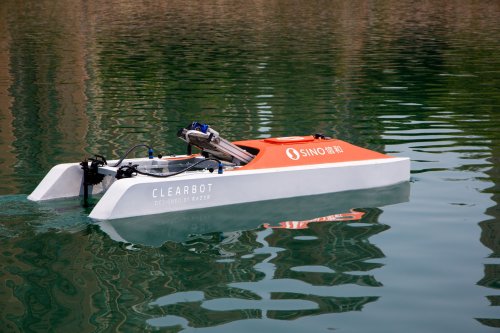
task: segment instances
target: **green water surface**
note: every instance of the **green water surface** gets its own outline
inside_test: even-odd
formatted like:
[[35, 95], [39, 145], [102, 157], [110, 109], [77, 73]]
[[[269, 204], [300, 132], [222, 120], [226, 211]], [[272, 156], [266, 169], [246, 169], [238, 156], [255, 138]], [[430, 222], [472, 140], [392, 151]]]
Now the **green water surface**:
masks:
[[[500, 191], [500, 1], [185, 1], [3, 0], [0, 9], [0, 332], [494, 332], [500, 328]], [[185, 153], [185, 145], [175, 137], [177, 130], [194, 120], [206, 122], [230, 140], [323, 133], [378, 151], [411, 158], [411, 183], [386, 188], [224, 207], [99, 223], [89, 220], [88, 211], [78, 199], [34, 204], [25, 198], [54, 164], [80, 161], [96, 152], [113, 159], [135, 143], [149, 143], [160, 153]], [[360, 220], [310, 223], [303, 229], [271, 229], [264, 226], [351, 212], [362, 212]]]

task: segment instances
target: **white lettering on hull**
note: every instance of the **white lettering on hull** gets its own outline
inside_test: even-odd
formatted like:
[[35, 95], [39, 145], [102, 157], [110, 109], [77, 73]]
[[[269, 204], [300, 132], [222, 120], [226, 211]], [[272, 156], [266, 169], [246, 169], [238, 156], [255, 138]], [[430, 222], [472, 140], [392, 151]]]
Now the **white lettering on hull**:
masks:
[[327, 147], [309, 148], [296, 149], [294, 148], [288, 148], [285, 152], [288, 158], [292, 160], [297, 160], [303, 157], [307, 158], [308, 157], [320, 156], [340, 154], [344, 152], [341, 146], [325, 146]]
[[152, 188], [152, 196], [155, 206], [167, 206], [183, 204], [191, 202], [205, 201], [210, 200], [213, 187], [213, 184], [209, 183], [201, 183], [203, 184], [198, 184], [178, 186], [165, 186]]

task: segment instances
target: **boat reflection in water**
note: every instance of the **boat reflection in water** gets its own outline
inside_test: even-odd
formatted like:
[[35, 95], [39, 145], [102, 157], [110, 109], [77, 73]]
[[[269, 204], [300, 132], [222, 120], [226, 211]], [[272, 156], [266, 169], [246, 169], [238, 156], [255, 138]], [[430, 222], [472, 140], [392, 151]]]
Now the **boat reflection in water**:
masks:
[[[194, 210], [146, 216], [96, 222], [96, 224], [114, 240], [122, 242], [158, 247], [167, 241], [182, 242], [194, 235], [200, 235], [213, 232], [231, 232], [254, 229], [262, 225], [266, 227], [274, 227], [285, 221], [306, 224], [316, 222], [330, 218], [333, 221], [342, 219], [337, 214], [346, 214], [344, 220], [352, 220], [351, 208], [374, 208], [408, 201], [410, 189], [409, 182], [381, 188], [351, 191], [313, 196], [291, 198]], [[357, 213], [355, 219], [360, 218], [363, 214]]]
[[[192, 266], [189, 278], [178, 274], [175, 281], [168, 282], [173, 291], [152, 299], [143, 310], [150, 317], [145, 323], [154, 328], [174, 327], [186, 330], [211, 327], [218, 332], [248, 331], [248, 327], [270, 331], [304, 332], [308, 320], [320, 320], [318, 315], [362, 310], [365, 305], [379, 299], [376, 288], [383, 286], [371, 272], [384, 265], [376, 260], [384, 257], [383, 251], [368, 241], [370, 237], [390, 228], [378, 221], [383, 211], [380, 207], [407, 201], [409, 197], [409, 183], [391, 187], [269, 202], [227, 207], [223, 209], [186, 212], [182, 214], [171, 214], [153, 217], [147, 220], [127, 220], [107, 222], [101, 226], [115, 238], [144, 244], [157, 245], [168, 239], [183, 240], [178, 245], [193, 252], [188, 256], [210, 254], [203, 264], [210, 270], [202, 273]], [[168, 255], [173, 242], [166, 242], [161, 248], [164, 256], [161, 262], [169, 271], [175, 269], [176, 261]], [[294, 331], [286, 321], [300, 319], [305, 321], [297, 321]]]

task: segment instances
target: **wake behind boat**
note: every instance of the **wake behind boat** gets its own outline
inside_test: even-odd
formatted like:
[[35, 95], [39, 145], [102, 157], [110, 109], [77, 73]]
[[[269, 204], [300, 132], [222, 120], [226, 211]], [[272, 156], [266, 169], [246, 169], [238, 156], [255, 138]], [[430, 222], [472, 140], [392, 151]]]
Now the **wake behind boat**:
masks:
[[[103, 194], [89, 215], [92, 219], [105, 220], [243, 203], [387, 186], [408, 181], [410, 177], [410, 159], [405, 157], [393, 157], [353, 145], [344, 141], [319, 135], [282, 137], [232, 142], [227, 141], [208, 125], [194, 122], [178, 132], [178, 136], [188, 144], [188, 154], [164, 157], [160, 155], [154, 158], [152, 149], [148, 147], [148, 158], [126, 158], [131, 149], [119, 160], [107, 161], [104, 157], [97, 155], [93, 158], [79, 163], [60, 164], [53, 167], [33, 192], [28, 196], [28, 200], [37, 201], [83, 196], [86, 200], [89, 195]], [[192, 145], [201, 150], [200, 154], [191, 154]]]

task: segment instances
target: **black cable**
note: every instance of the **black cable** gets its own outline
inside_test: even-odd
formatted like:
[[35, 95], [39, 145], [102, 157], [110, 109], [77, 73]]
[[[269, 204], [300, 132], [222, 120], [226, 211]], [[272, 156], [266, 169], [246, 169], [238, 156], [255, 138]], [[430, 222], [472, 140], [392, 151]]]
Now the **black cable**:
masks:
[[148, 145], [144, 144], [138, 144], [128, 149], [127, 151], [114, 166], [113, 164], [112, 167], [116, 167], [120, 165], [127, 156], [135, 149], [139, 147], [145, 147], [149, 149], [151, 152], [152, 148]]
[[189, 166], [184, 169], [174, 173], [166, 174], [158, 174], [150, 173], [138, 170], [135, 167], [135, 171], [139, 174], [150, 176], [158, 178], [166, 178], [180, 174], [188, 171], [192, 169], [202, 163], [208, 161], [212, 160], [218, 163], [219, 167], [219, 172], [221, 171], [222, 165], [221, 161], [215, 158], [206, 158], [206, 159], [196, 162], [196, 163]]
[[215, 158], [210, 158], [212, 157], [208, 158], [207, 158], [187, 167], [184, 169], [174, 173], [166, 174], [157, 174], [141, 171], [137, 169], [135, 165], [133, 166], [123, 166], [120, 168], [128, 168], [132, 169], [132, 172], [135, 172], [142, 175], [154, 177], [159, 178], [166, 178], [180, 174], [188, 171], [192, 169], [198, 165], [204, 162], [212, 160], [212, 161], [216, 161], [218, 164], [218, 169], [219, 167], [218, 173], [222, 173], [222, 162]]

